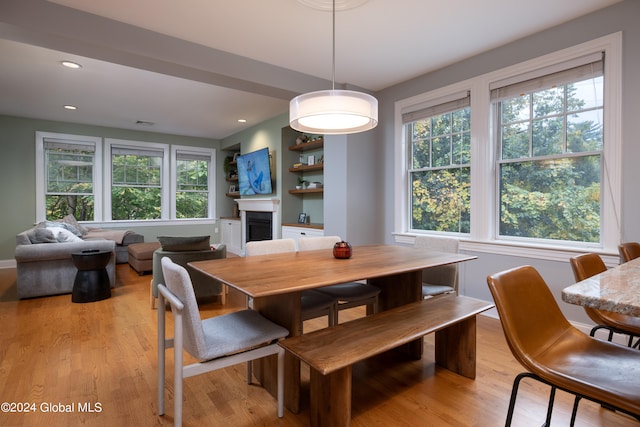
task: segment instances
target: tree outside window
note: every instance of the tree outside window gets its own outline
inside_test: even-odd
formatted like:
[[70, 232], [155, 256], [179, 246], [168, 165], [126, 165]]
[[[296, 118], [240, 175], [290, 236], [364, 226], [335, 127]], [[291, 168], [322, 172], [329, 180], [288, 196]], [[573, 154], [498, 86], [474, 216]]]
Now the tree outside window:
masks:
[[95, 147], [89, 145], [57, 142], [44, 140], [46, 178], [46, 188], [45, 192], [46, 220], [56, 220], [71, 214], [79, 221], [88, 221], [94, 219], [94, 195], [93, 170]]
[[133, 150], [113, 147], [111, 156], [112, 176], [111, 196], [112, 220], [134, 220], [157, 219], [161, 218], [162, 194], [161, 178], [162, 174], [162, 159], [163, 153], [150, 150]]
[[186, 153], [177, 153], [176, 168], [176, 217], [180, 219], [187, 218], [207, 218], [209, 210], [209, 181], [210, 157], [201, 155]]
[[500, 158], [498, 162], [499, 194], [499, 236], [596, 243], [601, 241], [601, 168], [603, 144], [603, 80], [602, 75], [567, 83], [502, 100], [498, 104]]
[[410, 169], [411, 229], [466, 233], [470, 233], [470, 107], [463, 108], [437, 114], [411, 122], [406, 125], [406, 130], [411, 142]]

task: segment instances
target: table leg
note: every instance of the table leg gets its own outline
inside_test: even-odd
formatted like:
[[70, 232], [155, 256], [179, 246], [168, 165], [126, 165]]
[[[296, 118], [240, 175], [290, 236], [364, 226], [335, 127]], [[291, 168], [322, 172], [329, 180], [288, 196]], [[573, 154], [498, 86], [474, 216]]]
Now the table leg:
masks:
[[[269, 297], [254, 299], [253, 308], [269, 319], [289, 330], [289, 336], [297, 336], [302, 334], [302, 327], [300, 297], [300, 292], [295, 292]], [[294, 413], [298, 413], [300, 409], [300, 360], [286, 351], [285, 356], [285, 375], [284, 396], [286, 408]], [[277, 398], [277, 356], [270, 356], [255, 362], [253, 370], [256, 377], [267, 391]]]
[[475, 379], [476, 373], [476, 315], [463, 321], [457, 323], [437, 332], [435, 338], [435, 358], [438, 365], [468, 378]]
[[[370, 279], [367, 282], [380, 288], [381, 292], [379, 296], [378, 307], [379, 311], [383, 311], [413, 302], [422, 300], [422, 270], [417, 271]], [[417, 360], [421, 358], [423, 351], [423, 337], [400, 347], [394, 351], [400, 351]]]

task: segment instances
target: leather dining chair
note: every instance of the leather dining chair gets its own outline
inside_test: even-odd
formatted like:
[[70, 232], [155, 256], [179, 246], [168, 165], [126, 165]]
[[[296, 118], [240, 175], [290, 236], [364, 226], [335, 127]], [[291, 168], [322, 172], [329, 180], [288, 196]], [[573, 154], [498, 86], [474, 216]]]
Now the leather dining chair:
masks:
[[527, 371], [517, 375], [514, 381], [505, 425], [511, 426], [519, 383], [524, 378], [532, 378], [550, 386], [551, 390], [547, 410], [546, 426], [550, 425], [555, 393], [558, 388], [575, 396], [570, 426], [574, 425], [580, 399], [585, 398], [636, 417], [640, 417], [640, 384], [637, 380], [640, 374], [640, 359], [636, 350], [588, 336], [570, 324], [561, 311], [550, 290], [541, 276], [532, 266], [522, 266], [488, 276], [487, 282], [496, 306], [508, 346], [514, 356]]
[[618, 246], [620, 257], [621, 263], [625, 263], [633, 259], [640, 257], [640, 243], [636, 242], [625, 242], [627, 243], [622, 243]]
[[[277, 342], [289, 334], [288, 330], [270, 321], [255, 311], [247, 309], [201, 320], [194, 291], [189, 274], [185, 268], [175, 263], [166, 256], [161, 261], [165, 283], [158, 286], [158, 415], [164, 415], [165, 362], [165, 350], [174, 347], [174, 426], [182, 426], [183, 379], [211, 371], [277, 354], [277, 385], [278, 417], [283, 418], [284, 378], [284, 350]], [[166, 338], [165, 329], [166, 301], [170, 304], [174, 319], [174, 338]], [[183, 349], [200, 361], [183, 367]]]
[[[423, 279], [422, 290], [423, 298], [428, 298], [447, 293], [458, 293], [458, 287], [459, 279], [457, 263], [448, 265], [423, 269]], [[414, 247], [419, 248], [426, 248], [435, 251], [451, 253], [458, 253], [459, 240], [456, 238], [444, 236], [419, 235], [415, 237]]]
[[[334, 320], [334, 325], [339, 323], [338, 315], [339, 311], [360, 306], [367, 306], [367, 314], [376, 313], [378, 310], [378, 298], [381, 291], [379, 287], [370, 284], [358, 282], [347, 282], [323, 287], [318, 289], [319, 292], [329, 296], [337, 301], [337, 309]], [[338, 236], [322, 236], [316, 237], [299, 238], [298, 243], [300, 251], [314, 250], [318, 250], [322, 249], [331, 250], [337, 242], [343, 240]]]
[[[306, 290], [301, 292], [301, 316], [303, 321], [319, 317], [327, 316], [329, 326], [334, 326], [337, 315], [337, 303], [336, 299], [327, 295], [314, 290]], [[270, 254], [292, 252], [296, 252], [296, 247], [294, 239], [272, 239], [274, 240], [251, 241], [246, 243], [245, 251], [245, 255], [249, 256]]]
[[[600, 310], [588, 307], [583, 307], [586, 313], [596, 325], [591, 330], [590, 335], [594, 337], [597, 330], [604, 329], [608, 331], [608, 341], [612, 341], [614, 333], [628, 335], [628, 346], [637, 348], [640, 343], [640, 339], [633, 345], [633, 339], [640, 337], [640, 318], [612, 312]], [[606, 266], [599, 255], [594, 253], [586, 253], [570, 258], [570, 262], [574, 275], [576, 281], [581, 281], [607, 270]]]

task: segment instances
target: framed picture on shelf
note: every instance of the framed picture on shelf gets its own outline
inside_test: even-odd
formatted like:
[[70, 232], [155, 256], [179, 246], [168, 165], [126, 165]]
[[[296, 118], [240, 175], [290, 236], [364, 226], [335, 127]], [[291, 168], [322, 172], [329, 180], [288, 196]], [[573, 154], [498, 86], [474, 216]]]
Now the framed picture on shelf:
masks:
[[307, 213], [299, 213], [298, 219], [298, 223], [303, 224], [307, 223], [308, 217]]
[[229, 188], [228, 192], [231, 193], [237, 192], [236, 191], [236, 186], [234, 185], [230, 185]]

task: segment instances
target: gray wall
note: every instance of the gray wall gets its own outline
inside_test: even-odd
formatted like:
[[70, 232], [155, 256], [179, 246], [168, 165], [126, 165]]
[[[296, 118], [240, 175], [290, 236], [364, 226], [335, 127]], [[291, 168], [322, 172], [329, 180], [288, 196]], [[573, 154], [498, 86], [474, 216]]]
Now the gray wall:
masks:
[[[619, 31], [623, 31], [623, 73], [622, 144], [623, 148], [622, 241], [640, 241], [640, 223], [637, 218], [640, 207], [640, 198], [637, 193], [637, 184], [640, 180], [638, 169], [640, 162], [640, 123], [638, 119], [640, 94], [640, 81], [637, 76], [640, 65], [640, 28], [637, 23], [640, 12], [640, 2], [627, 0], [611, 7], [564, 24], [474, 57], [435, 72], [427, 74], [377, 93], [380, 105], [380, 124], [378, 128], [378, 144], [381, 154], [381, 179], [378, 183], [383, 190], [379, 207], [383, 212], [382, 227], [384, 231], [384, 243], [393, 243], [393, 208], [395, 189], [393, 185], [394, 102], [458, 82]], [[588, 323], [588, 319], [581, 308], [561, 302], [560, 293], [562, 288], [574, 282], [568, 262], [556, 262], [475, 252], [479, 259], [465, 264], [462, 268], [461, 290], [468, 295], [484, 299], [491, 300], [485, 279], [488, 274], [528, 263], [537, 268], [552, 289], [565, 315], [573, 320]]]
[[[13, 117], [0, 115], [0, 148], [2, 152], [0, 159], [0, 175], [2, 184], [0, 188], [0, 219], [0, 261], [13, 260], [15, 247], [15, 235], [33, 225], [35, 221], [35, 132], [40, 131], [82, 135], [173, 144], [214, 148], [219, 148], [219, 142], [214, 140], [144, 132], [140, 132], [109, 128]], [[220, 240], [212, 225], [181, 225], [160, 227], [142, 224], [138, 227], [126, 227], [145, 235], [145, 241], [155, 241], [158, 235], [211, 235], [213, 243]], [[222, 171], [222, 157], [218, 151], [216, 158], [218, 165], [218, 171]], [[218, 186], [217, 199], [224, 198], [224, 186]]]

